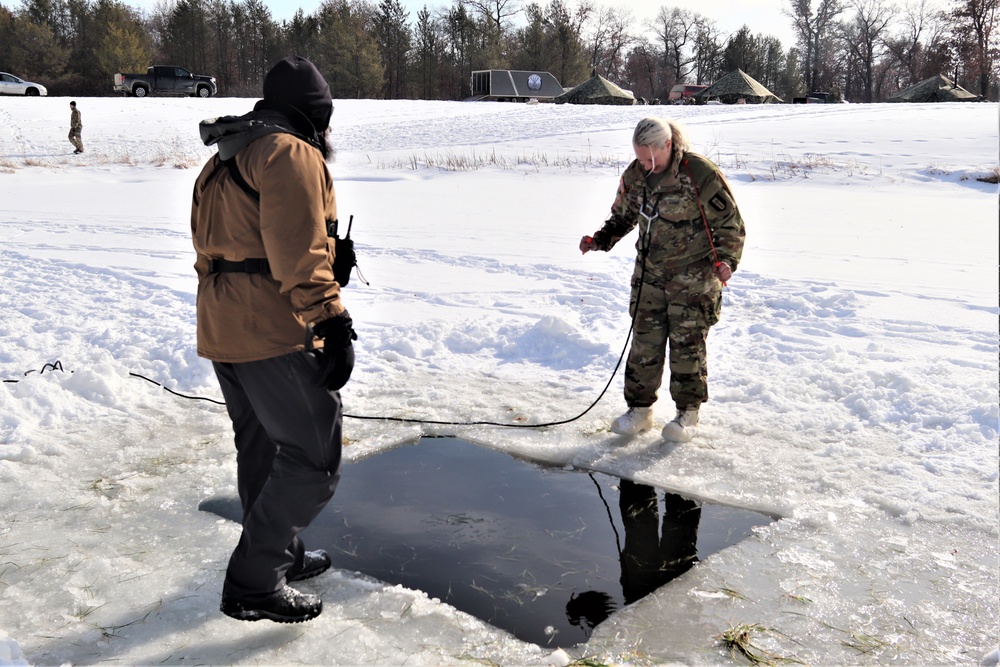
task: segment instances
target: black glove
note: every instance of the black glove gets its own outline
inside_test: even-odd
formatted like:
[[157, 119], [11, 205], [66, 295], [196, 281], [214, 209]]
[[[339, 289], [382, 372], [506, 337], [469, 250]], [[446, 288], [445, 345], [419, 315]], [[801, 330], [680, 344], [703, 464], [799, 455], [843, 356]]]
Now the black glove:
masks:
[[341, 389], [349, 380], [355, 363], [355, 356], [352, 342], [358, 338], [353, 329], [353, 321], [346, 310], [341, 314], [320, 322], [313, 327], [313, 334], [324, 341], [324, 347], [314, 351], [319, 364], [314, 380], [315, 384], [333, 391]]

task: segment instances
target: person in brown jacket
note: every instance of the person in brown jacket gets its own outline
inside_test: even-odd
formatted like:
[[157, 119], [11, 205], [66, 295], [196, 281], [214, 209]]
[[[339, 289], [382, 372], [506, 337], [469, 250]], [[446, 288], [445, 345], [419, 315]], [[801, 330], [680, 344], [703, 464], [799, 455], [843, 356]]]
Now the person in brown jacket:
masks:
[[338, 391], [349, 378], [354, 364], [352, 321], [342, 302], [332, 267], [335, 250], [326, 230], [336, 218], [335, 190], [325, 162], [330, 153], [326, 137], [333, 106], [328, 84], [310, 60], [290, 56], [278, 62], [263, 78], [263, 98], [249, 114], [202, 121], [200, 131], [206, 145], [218, 144], [219, 152], [210, 159], [195, 182], [191, 218], [193, 244], [197, 254], [197, 354], [212, 361], [233, 425], [237, 455], [237, 483], [243, 510], [242, 535], [229, 561], [222, 591], [221, 612], [248, 621], [302, 622], [317, 617], [323, 609], [320, 597], [301, 593], [287, 584], [321, 574], [331, 565], [326, 551], [307, 551], [298, 536], [331, 500], [340, 477], [342, 437], [342, 406]]

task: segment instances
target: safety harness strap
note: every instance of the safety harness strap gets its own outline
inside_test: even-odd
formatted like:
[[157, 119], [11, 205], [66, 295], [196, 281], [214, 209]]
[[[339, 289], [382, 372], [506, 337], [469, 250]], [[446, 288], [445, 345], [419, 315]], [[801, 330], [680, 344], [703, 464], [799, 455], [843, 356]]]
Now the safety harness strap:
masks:
[[208, 273], [237, 273], [260, 274], [270, 274], [269, 261], [265, 258], [250, 258], [240, 261], [232, 261], [219, 258], [209, 258]]
[[243, 176], [237, 164], [235, 156], [222, 161], [229, 171], [231, 177], [242, 190], [259, 204], [260, 200], [260, 193], [249, 185]]

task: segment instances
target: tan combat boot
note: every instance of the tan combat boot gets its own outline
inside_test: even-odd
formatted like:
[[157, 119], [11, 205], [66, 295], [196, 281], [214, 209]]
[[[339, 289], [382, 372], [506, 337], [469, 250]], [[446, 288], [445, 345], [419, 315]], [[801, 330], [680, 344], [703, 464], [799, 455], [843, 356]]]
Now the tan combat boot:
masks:
[[665, 425], [662, 431], [662, 436], [664, 440], [675, 442], [689, 442], [697, 432], [697, 427], [699, 420], [699, 407], [682, 409], [678, 409], [676, 417]]
[[620, 435], [632, 436], [650, 430], [653, 426], [653, 415], [651, 407], [632, 407], [625, 413], [613, 421], [610, 427], [611, 431]]

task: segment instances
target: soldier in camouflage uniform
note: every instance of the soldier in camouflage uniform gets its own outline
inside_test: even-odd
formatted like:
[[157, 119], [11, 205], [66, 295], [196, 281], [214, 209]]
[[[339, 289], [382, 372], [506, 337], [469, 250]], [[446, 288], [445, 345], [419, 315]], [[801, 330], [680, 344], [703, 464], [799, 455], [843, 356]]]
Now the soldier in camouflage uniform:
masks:
[[81, 113], [76, 107], [75, 101], [70, 101], [71, 114], [70, 129], [68, 138], [75, 148], [74, 153], [79, 154], [83, 152], [83, 145], [81, 136], [82, 130], [82, 124]]
[[653, 427], [652, 408], [661, 384], [669, 344], [670, 393], [678, 413], [663, 429], [664, 440], [687, 442], [695, 433], [700, 405], [708, 399], [706, 344], [708, 330], [720, 319], [722, 287], [740, 262], [745, 235], [743, 221], [723, 174], [708, 158], [689, 152], [690, 146], [681, 128], [673, 121], [651, 118], [640, 120], [632, 137], [636, 158], [623, 173], [611, 214], [599, 231], [580, 240], [580, 251], [609, 250], [638, 225], [637, 257], [631, 283], [630, 314], [635, 318], [633, 337], [626, 368], [624, 394], [629, 410], [613, 422], [611, 431], [630, 436]]

